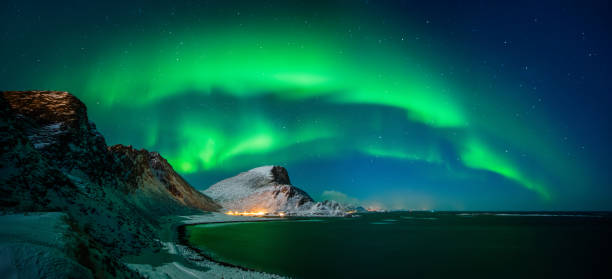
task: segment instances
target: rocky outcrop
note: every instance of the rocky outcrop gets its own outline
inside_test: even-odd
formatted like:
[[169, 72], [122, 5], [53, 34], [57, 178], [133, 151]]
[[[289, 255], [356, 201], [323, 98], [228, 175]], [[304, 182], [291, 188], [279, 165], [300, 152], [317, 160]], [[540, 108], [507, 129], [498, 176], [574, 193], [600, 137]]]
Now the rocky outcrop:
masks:
[[[199, 193], [183, 180], [159, 154], [124, 146], [107, 147], [106, 142], [93, 123], [89, 122], [85, 105], [75, 97], [67, 92], [49, 91], [13, 91], [0, 93], [0, 213], [42, 212], [57, 211], [65, 213], [71, 224], [70, 230], [87, 239], [87, 247], [66, 248], [78, 263], [91, 271], [94, 277], [132, 277], [136, 276], [117, 259], [124, 255], [134, 253], [145, 247], [159, 247], [157, 228], [160, 215], [189, 213], [202, 210], [214, 210], [219, 207], [209, 198]], [[94, 253], [97, 255], [84, 257], [82, 253]]]
[[103, 137], [96, 129], [95, 125], [88, 120], [86, 107], [82, 102], [72, 95], [66, 92], [52, 91], [11, 91], [2, 93], [2, 97], [6, 102], [7, 107], [2, 109], [9, 113], [8, 117], [14, 120], [13, 127], [25, 136], [34, 149], [46, 158], [48, 162], [66, 174], [97, 183], [119, 187], [121, 183], [117, 181], [116, 174], [122, 171], [113, 161], [111, 154], [106, 150], [106, 143]]
[[88, 124], [88, 119], [86, 111], [86, 106], [77, 98], [67, 92], [57, 91], [6, 91], [1, 94], [12, 110], [20, 114], [25, 118], [37, 123], [41, 126], [56, 123], [61, 123], [76, 128], [80, 126]]
[[207, 211], [216, 211], [221, 208], [209, 197], [196, 190], [178, 174], [174, 170], [167, 161], [158, 152], [150, 152], [144, 149], [136, 150], [131, 146], [115, 145], [108, 148], [120, 164], [122, 169], [129, 170], [122, 173], [123, 177], [133, 188], [131, 190], [134, 192], [148, 193], [149, 197], [154, 196], [158, 199], [169, 198], [187, 207], [196, 208]]
[[341, 216], [346, 214], [346, 212], [350, 210], [343, 205], [336, 201], [332, 200], [325, 200], [325, 201], [313, 203], [310, 207], [304, 208], [301, 214], [304, 215], [320, 215], [337, 216]]
[[286, 169], [280, 166], [263, 166], [241, 173], [236, 176], [223, 180], [211, 186], [203, 192], [214, 199], [227, 211], [277, 213], [282, 212], [289, 215], [344, 215], [344, 209], [339, 203], [332, 201], [316, 202], [304, 191], [297, 187], [291, 185], [288, 173]]

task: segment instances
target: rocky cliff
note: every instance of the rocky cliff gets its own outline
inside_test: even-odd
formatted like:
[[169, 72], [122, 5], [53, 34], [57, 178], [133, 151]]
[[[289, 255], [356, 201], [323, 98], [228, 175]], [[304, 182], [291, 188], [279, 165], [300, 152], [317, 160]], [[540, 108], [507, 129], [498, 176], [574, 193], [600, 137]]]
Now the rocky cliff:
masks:
[[[107, 147], [105, 140], [88, 119], [85, 105], [75, 97], [67, 92], [47, 91], [12, 91], [0, 93], [0, 212], [7, 214], [58, 211], [64, 213], [71, 232], [77, 233], [87, 240], [85, 248], [81, 245], [66, 247], [74, 261], [91, 272], [93, 277], [138, 277], [117, 260], [121, 256], [135, 252], [142, 248], [159, 246], [156, 233], [157, 221], [160, 215], [189, 213], [204, 210], [215, 210], [220, 207], [209, 198], [195, 190], [177, 174], [159, 154], [124, 146]], [[8, 249], [0, 244], [0, 250]]]
[[149, 202], [158, 199], [168, 199], [187, 207], [200, 209], [207, 211], [216, 211], [221, 208], [209, 197], [196, 190], [178, 174], [174, 170], [164, 157], [156, 152], [150, 152], [144, 149], [136, 150], [131, 146], [116, 145], [109, 147], [109, 151], [113, 154], [121, 166], [121, 169], [128, 170], [122, 173], [122, 178], [132, 187], [131, 192], [141, 192]]

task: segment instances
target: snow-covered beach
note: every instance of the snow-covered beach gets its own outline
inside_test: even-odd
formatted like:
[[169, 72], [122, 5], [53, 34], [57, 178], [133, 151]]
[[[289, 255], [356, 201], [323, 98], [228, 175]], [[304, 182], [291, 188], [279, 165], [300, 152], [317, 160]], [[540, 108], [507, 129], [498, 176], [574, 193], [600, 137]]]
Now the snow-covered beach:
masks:
[[[55, 212], [39, 212], [41, 213], [11, 214], [0, 216], [0, 225], [4, 228], [0, 233], [0, 264], [0, 273], [7, 278], [54, 278], [62, 275], [63, 271], [70, 270], [70, 274], [86, 278], [92, 277], [90, 271], [83, 268], [71, 258], [68, 247], [81, 246], [87, 241], [83, 236], [71, 231], [69, 219], [66, 214]], [[278, 220], [274, 218], [269, 218], [234, 216], [218, 213], [210, 213], [197, 215], [164, 217], [159, 233], [163, 249], [152, 248], [143, 250], [140, 254], [128, 256], [121, 259], [131, 269], [149, 278], [284, 278], [281, 276], [258, 272], [239, 267], [213, 261], [204, 257], [192, 248], [181, 242], [178, 235], [180, 228], [189, 225], [212, 223], [239, 222], [252, 222]]]
[[179, 232], [184, 226], [191, 225], [213, 223], [244, 222], [272, 221], [279, 219], [273, 218], [268, 218], [241, 216], [235, 216], [218, 213], [203, 214], [186, 216], [167, 217], [163, 220], [160, 235], [164, 238], [159, 240], [163, 243], [163, 248], [158, 250], [148, 250], [138, 255], [126, 257], [122, 260], [132, 269], [150, 278], [285, 278], [278, 275], [258, 272], [229, 264], [217, 262], [205, 257], [195, 249], [186, 245], [186, 243], [180, 239]]

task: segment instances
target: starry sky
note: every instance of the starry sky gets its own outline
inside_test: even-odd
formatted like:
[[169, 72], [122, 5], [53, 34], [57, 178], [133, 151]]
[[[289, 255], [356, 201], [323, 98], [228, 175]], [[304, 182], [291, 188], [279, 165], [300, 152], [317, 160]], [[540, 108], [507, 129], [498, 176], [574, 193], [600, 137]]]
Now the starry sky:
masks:
[[334, 199], [375, 208], [458, 210], [612, 210], [610, 127], [611, 73], [610, 4], [604, 1], [379, 1], [8, 1], [0, 3], [0, 84], [2, 90], [65, 90], [85, 101], [89, 115], [109, 144], [120, 143], [159, 152], [196, 188], [203, 189], [224, 178], [261, 165], [286, 166], [293, 182], [317, 199]]

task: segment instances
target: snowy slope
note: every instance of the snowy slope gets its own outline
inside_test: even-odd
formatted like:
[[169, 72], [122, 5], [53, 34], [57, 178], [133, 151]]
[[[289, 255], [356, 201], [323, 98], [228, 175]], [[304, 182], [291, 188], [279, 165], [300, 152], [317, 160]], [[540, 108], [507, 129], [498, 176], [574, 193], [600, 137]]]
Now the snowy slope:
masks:
[[42, 212], [40, 213], [14, 214], [0, 216], [0, 262], [0, 277], [5, 278], [65, 278], [68, 274], [71, 278], [134, 277], [138, 275], [124, 266], [119, 265], [104, 267], [102, 262], [112, 260], [108, 253], [94, 243], [89, 236], [75, 229], [73, 222], [67, 214], [55, 212]]
[[91, 271], [80, 264], [65, 252], [67, 246], [76, 241], [71, 235], [69, 227], [62, 219], [68, 217], [64, 214], [58, 213], [44, 213], [27, 215], [19, 214], [0, 216], [0, 226], [4, 229], [0, 230], [0, 275], [4, 278], [60, 278], [66, 272], [80, 278], [93, 278]]

